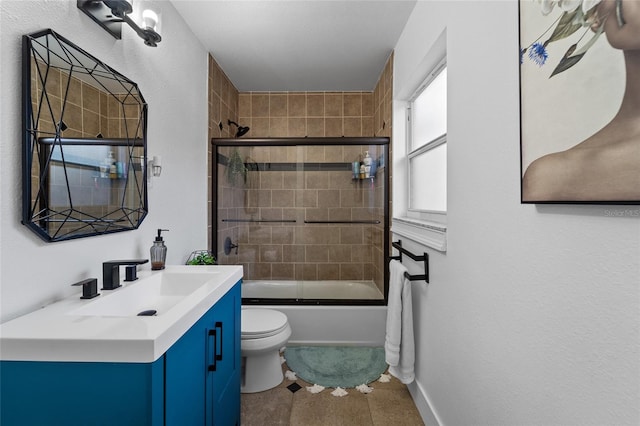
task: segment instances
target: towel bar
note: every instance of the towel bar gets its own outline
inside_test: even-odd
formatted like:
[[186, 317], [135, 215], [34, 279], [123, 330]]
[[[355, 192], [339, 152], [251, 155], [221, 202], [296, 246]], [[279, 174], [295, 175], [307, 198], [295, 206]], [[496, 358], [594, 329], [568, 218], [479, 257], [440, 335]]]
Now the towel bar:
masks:
[[402, 255], [405, 254], [415, 261], [424, 261], [424, 266], [425, 274], [421, 275], [412, 275], [407, 272], [405, 272], [404, 276], [411, 281], [423, 280], [429, 283], [429, 264], [428, 262], [429, 258], [428, 253], [424, 252], [423, 255], [415, 255], [402, 247], [402, 243], [400, 239], [396, 242], [392, 242], [392, 246], [400, 252], [398, 256], [389, 256], [389, 260], [397, 260], [402, 262]]

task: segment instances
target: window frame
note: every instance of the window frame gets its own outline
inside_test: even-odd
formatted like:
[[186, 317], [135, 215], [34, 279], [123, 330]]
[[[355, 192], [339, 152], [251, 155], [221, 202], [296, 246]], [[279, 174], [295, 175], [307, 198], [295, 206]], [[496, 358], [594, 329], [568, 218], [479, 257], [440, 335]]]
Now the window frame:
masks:
[[[413, 142], [413, 135], [414, 131], [413, 124], [415, 121], [413, 105], [415, 101], [443, 71], [447, 70], [447, 59], [445, 55], [429, 72], [426, 77], [418, 86], [409, 99], [407, 107], [406, 156], [406, 163], [407, 173], [406, 177], [407, 189], [407, 207], [406, 214], [408, 219], [416, 219], [421, 221], [432, 222], [446, 229], [446, 222], [447, 210], [437, 210], [421, 209], [412, 207], [411, 195], [412, 191], [412, 185], [411, 160], [448, 142], [448, 127], [444, 133], [412, 150]], [[445, 194], [447, 189], [445, 186]]]

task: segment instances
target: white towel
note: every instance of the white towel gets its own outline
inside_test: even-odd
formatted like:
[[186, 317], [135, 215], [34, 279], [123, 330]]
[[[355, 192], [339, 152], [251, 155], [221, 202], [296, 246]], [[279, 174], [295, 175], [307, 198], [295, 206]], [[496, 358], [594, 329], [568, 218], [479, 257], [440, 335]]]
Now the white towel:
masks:
[[415, 377], [414, 372], [415, 351], [414, 344], [411, 287], [411, 282], [403, 274], [408, 271], [400, 262], [393, 260], [389, 264], [390, 271], [388, 304], [385, 346], [385, 360], [390, 367], [388, 372], [405, 384], [412, 383]]

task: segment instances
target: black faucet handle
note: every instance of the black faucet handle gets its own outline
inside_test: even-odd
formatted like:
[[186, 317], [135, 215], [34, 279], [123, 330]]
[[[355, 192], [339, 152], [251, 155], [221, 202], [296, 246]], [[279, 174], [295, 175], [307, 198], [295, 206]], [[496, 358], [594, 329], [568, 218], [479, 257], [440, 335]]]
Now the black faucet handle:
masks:
[[91, 299], [96, 297], [100, 295], [97, 291], [97, 278], [89, 278], [75, 283], [71, 286], [83, 286], [83, 295], [79, 298], [84, 299]]

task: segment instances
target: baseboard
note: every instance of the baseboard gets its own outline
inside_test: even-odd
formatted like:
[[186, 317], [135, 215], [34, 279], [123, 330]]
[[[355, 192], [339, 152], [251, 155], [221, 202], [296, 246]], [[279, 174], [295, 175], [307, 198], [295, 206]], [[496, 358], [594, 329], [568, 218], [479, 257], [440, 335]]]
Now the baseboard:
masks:
[[426, 393], [420, 384], [414, 380], [413, 382], [407, 385], [408, 389], [421, 416], [424, 423], [430, 426], [441, 426], [442, 424], [432, 408], [432, 405], [429, 400]]

